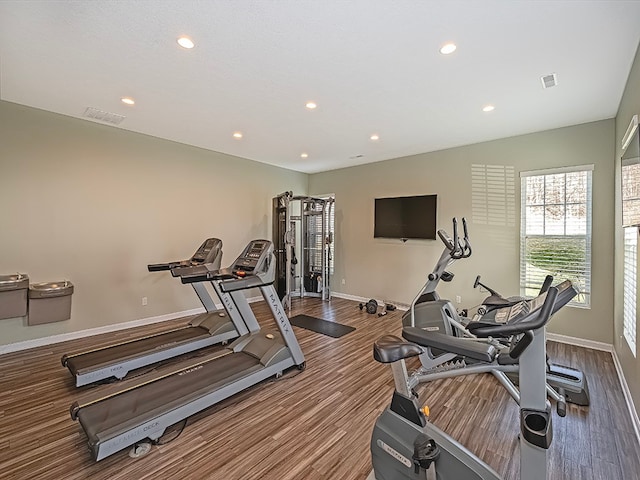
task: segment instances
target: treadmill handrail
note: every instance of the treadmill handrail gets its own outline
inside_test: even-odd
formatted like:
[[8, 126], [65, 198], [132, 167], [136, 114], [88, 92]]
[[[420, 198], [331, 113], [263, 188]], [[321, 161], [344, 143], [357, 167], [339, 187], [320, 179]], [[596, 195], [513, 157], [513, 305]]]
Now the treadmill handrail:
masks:
[[273, 284], [273, 281], [268, 282], [264, 282], [260, 277], [254, 275], [241, 278], [226, 281], [220, 284], [221, 290], [224, 292], [231, 292], [251, 288], [255, 288], [269, 285]]
[[201, 263], [194, 263], [189, 265], [179, 266], [171, 269], [171, 273], [173, 277], [179, 277], [195, 275], [205, 273], [212, 271], [218, 270], [218, 268], [213, 267], [213, 264]]
[[149, 272], [163, 271], [170, 270], [184, 266], [189, 266], [191, 262], [182, 260], [184, 261], [177, 261], [165, 263], [152, 264], [148, 264], [147, 267]]
[[239, 279], [240, 277], [232, 270], [225, 268], [225, 269], [209, 271], [205, 273], [197, 273], [193, 274], [181, 275], [181, 281], [183, 284], [192, 283], [197, 283], [207, 281], [222, 280]]

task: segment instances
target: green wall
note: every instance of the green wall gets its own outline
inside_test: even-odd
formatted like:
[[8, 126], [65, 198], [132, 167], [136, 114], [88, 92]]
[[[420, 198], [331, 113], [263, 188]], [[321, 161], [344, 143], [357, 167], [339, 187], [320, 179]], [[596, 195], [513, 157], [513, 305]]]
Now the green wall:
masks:
[[[452, 216], [468, 218], [473, 253], [469, 259], [460, 261], [449, 268], [456, 276], [450, 284], [441, 283], [439, 290], [443, 298], [461, 297], [460, 307], [474, 307], [485, 296], [471, 287], [476, 275], [481, 274], [484, 281], [506, 295], [519, 295], [520, 172], [568, 166], [593, 164], [593, 211], [592, 296], [590, 309], [566, 308], [555, 316], [550, 325], [550, 332], [611, 344], [613, 339], [613, 258], [614, 161], [614, 119], [602, 121], [354, 167], [311, 175], [309, 186], [311, 194], [331, 192], [336, 194], [336, 270], [333, 281], [334, 290], [351, 295], [389, 300], [408, 304], [426, 281], [443, 248], [439, 240], [410, 240], [406, 242], [373, 238], [373, 216], [374, 198], [379, 197], [425, 194], [438, 194], [438, 227], [450, 232]], [[474, 205], [473, 165], [503, 165], [513, 172], [512, 197], [507, 199], [510, 214], [505, 219], [496, 214], [488, 221]]]
[[[71, 280], [75, 286], [71, 319], [60, 323], [28, 327], [22, 318], [0, 320], [0, 345], [194, 309], [202, 306], [191, 288], [162, 273], [148, 273], [146, 264], [188, 258], [206, 237], [217, 237], [223, 240], [223, 265], [229, 265], [251, 238], [271, 238], [271, 198], [285, 190], [306, 194], [308, 175], [90, 122], [0, 101], [0, 226], [0, 273], [25, 272], [33, 282]], [[143, 296], [148, 297], [148, 306], [141, 306]]]

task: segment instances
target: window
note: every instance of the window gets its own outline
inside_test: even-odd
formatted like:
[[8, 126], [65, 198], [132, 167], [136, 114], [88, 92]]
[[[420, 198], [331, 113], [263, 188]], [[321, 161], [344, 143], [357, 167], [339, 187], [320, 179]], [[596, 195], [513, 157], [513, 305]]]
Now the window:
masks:
[[327, 213], [328, 237], [327, 241], [329, 245], [328, 252], [328, 256], [329, 274], [332, 275], [334, 274], [334, 268], [335, 228], [335, 199], [333, 195], [326, 199], [331, 201], [327, 206]]
[[623, 316], [623, 334], [634, 356], [636, 355], [636, 296], [637, 274], [637, 246], [638, 234], [637, 227], [628, 227], [624, 229], [624, 278], [623, 285], [624, 293]]
[[[309, 252], [309, 267], [314, 271], [320, 271], [324, 255], [331, 276], [334, 272], [333, 246], [334, 228], [334, 209], [335, 205], [334, 196], [317, 196], [327, 202], [323, 203], [310, 203], [307, 208], [310, 210], [305, 215], [307, 222], [307, 244]], [[318, 213], [324, 211], [325, 216], [324, 221], [324, 238], [322, 227], [323, 229], [322, 217], [319, 215], [309, 215], [310, 211]]]
[[550, 274], [554, 276], [554, 284], [566, 279], [570, 279], [579, 293], [568, 305], [590, 307], [591, 227], [592, 174], [593, 166], [580, 167], [521, 173], [521, 242], [520, 289], [522, 295], [531, 296], [537, 295], [546, 275]]
[[640, 225], [640, 163], [626, 163], [623, 159], [622, 170], [622, 200], [623, 226], [629, 226]]

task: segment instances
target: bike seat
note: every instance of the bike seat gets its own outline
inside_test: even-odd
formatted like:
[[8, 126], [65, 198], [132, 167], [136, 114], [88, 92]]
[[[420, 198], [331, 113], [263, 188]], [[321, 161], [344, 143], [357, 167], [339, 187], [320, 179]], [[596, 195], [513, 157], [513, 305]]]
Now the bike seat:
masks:
[[374, 344], [373, 353], [374, 359], [381, 363], [392, 363], [404, 359], [416, 356], [418, 356], [423, 353], [423, 349], [419, 346], [411, 343], [406, 342], [400, 338], [392, 335], [385, 335], [377, 340]]

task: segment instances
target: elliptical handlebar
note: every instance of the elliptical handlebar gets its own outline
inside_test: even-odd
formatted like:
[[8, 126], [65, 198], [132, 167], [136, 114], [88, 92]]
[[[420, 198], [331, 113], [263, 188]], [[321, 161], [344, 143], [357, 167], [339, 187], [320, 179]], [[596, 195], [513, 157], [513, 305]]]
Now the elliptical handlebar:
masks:
[[498, 297], [502, 297], [502, 295], [490, 287], [489, 287], [481, 282], [480, 281], [481, 276], [477, 275], [476, 279], [475, 279], [473, 287], [474, 289], [478, 287], [478, 286], [482, 287], [492, 294], [491, 295]]
[[464, 245], [461, 245], [462, 253], [463, 251], [462, 258], [466, 258], [470, 257], [472, 253], [472, 249], [469, 240], [468, 233], [467, 222], [465, 217], [462, 217], [463, 230], [464, 234], [463, 241], [464, 239]]
[[464, 236], [460, 239], [458, 232], [458, 220], [454, 217], [452, 221], [453, 225], [453, 240], [446, 231], [442, 229], [438, 230], [437, 234], [449, 252], [449, 256], [453, 259], [456, 260], [470, 257], [472, 253], [471, 245], [469, 240], [467, 222], [465, 217], [462, 218]]
[[452, 258], [456, 259], [463, 258], [460, 256], [464, 253], [460, 250], [460, 245], [459, 241], [457, 223], [457, 219], [454, 217], [452, 221], [453, 225], [453, 240], [454, 248], [451, 252], [451, 254]]
[[446, 231], [441, 229], [437, 233], [441, 240], [449, 251], [452, 252], [455, 250], [455, 246], [453, 242]]
[[[409, 309], [411, 318], [411, 325], [415, 327], [415, 305], [424, 294], [429, 294], [434, 293], [438, 284], [441, 279], [448, 281], [454, 276], [446, 272], [446, 268], [456, 260], [463, 258], [468, 258], [471, 254], [471, 248], [469, 240], [466, 219], [462, 219], [464, 234], [464, 238], [460, 240], [458, 234], [457, 223], [457, 219], [453, 217], [453, 240], [445, 230], [441, 229], [437, 231], [438, 235], [445, 247], [434, 269], [427, 277], [427, 281], [412, 301]], [[446, 278], [442, 276], [446, 274]]]
[[[469, 241], [467, 223], [465, 217], [462, 217], [464, 235], [461, 239], [458, 234], [458, 220], [454, 217], [452, 221], [453, 225], [453, 241], [445, 234], [447, 233], [439, 230], [440, 237], [450, 251], [450, 255], [453, 260], [457, 260], [470, 257], [472, 253], [471, 245]], [[442, 233], [444, 233], [448, 241], [444, 240]]]

